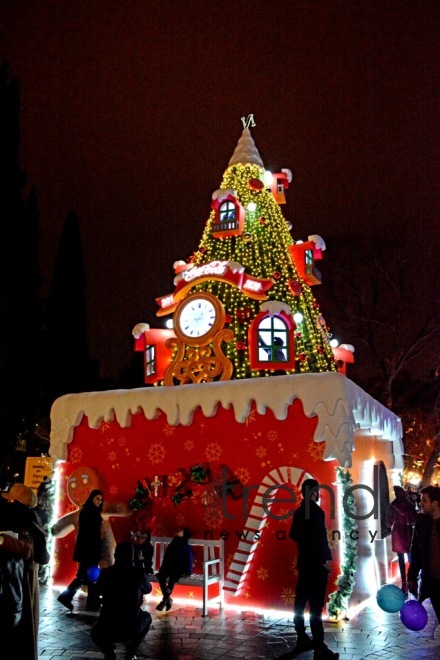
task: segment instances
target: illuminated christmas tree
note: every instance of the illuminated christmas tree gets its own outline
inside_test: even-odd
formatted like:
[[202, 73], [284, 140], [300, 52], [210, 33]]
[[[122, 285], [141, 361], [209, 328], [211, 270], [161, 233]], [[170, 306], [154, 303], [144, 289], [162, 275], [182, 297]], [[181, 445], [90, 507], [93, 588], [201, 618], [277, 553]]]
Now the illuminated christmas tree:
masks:
[[325, 244], [319, 236], [310, 236], [308, 241], [295, 243], [280, 208], [291, 179], [290, 170], [275, 174], [266, 171], [249, 129], [245, 127], [223, 177], [220, 188], [213, 193], [211, 211], [198, 248], [188, 260], [175, 262], [174, 293], [157, 299], [160, 307], [158, 317], [173, 313], [174, 331], [152, 330], [142, 323], [135, 327], [136, 349], [145, 351], [145, 379], [147, 383], [162, 382], [167, 385], [300, 373], [337, 371], [326, 324], [310, 287], [321, 282], [314, 262], [321, 258]]

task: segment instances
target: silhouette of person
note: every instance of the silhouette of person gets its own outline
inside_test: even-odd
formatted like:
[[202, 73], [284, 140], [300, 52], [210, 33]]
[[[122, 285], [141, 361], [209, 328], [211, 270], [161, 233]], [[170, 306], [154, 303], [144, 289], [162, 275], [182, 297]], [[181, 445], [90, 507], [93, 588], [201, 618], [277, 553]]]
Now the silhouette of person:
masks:
[[[419, 603], [429, 597], [439, 623], [440, 623], [440, 488], [436, 486], [428, 486], [421, 489], [421, 505], [423, 513], [417, 515], [410, 552], [411, 559], [408, 574], [408, 590], [419, 599]], [[417, 581], [420, 574], [420, 592], [418, 588]]]
[[126, 660], [135, 660], [137, 648], [148, 631], [152, 620], [150, 613], [142, 609], [143, 595], [151, 592], [151, 586], [145, 571], [134, 563], [134, 545], [128, 541], [123, 541], [117, 544], [115, 551], [115, 564], [103, 569], [98, 578], [96, 586], [97, 593], [102, 597], [102, 606], [98, 620], [91, 630], [92, 640], [100, 647], [106, 660], [115, 660], [114, 642], [126, 642]]
[[284, 342], [282, 338], [276, 335], [273, 339], [273, 346], [269, 346], [264, 340], [260, 333], [259, 338], [259, 344], [266, 352], [268, 356], [268, 361], [277, 361], [281, 362], [286, 361], [286, 355], [284, 347]]
[[82, 585], [87, 585], [88, 589], [87, 604], [90, 608], [95, 608], [100, 604], [96, 594], [95, 585], [89, 577], [88, 570], [99, 565], [102, 553], [101, 530], [102, 520], [101, 513], [103, 505], [103, 492], [97, 489], [91, 492], [81, 509], [79, 515], [78, 532], [73, 556], [73, 560], [79, 563], [77, 574], [75, 578], [59, 596], [58, 601], [71, 611], [73, 610], [72, 598]]
[[[281, 657], [292, 658], [313, 648], [315, 660], [339, 659], [339, 654], [331, 651], [324, 642], [324, 631], [322, 619], [322, 612], [325, 602], [325, 597], [332, 556], [328, 542], [324, 511], [318, 506], [319, 494], [319, 483], [314, 479], [306, 479], [302, 484], [301, 489], [303, 498], [299, 507], [295, 511], [289, 535], [297, 544], [298, 548], [297, 566], [298, 570], [298, 578], [294, 606], [294, 626], [298, 636], [296, 645], [292, 651]], [[304, 618], [304, 613], [307, 602], [309, 603], [310, 625], [313, 640], [306, 633]]]
[[167, 547], [165, 551], [161, 566], [157, 575], [159, 584], [162, 592], [162, 601], [156, 606], [156, 610], [161, 611], [165, 608], [168, 612], [172, 606], [171, 594], [175, 585], [179, 580], [182, 577], [191, 575], [193, 566], [193, 555], [192, 550], [188, 543], [191, 534], [187, 528], [180, 529]]
[[390, 504], [388, 510], [388, 521], [391, 526], [392, 551], [397, 554], [402, 585], [402, 591], [407, 592], [406, 576], [405, 554], [409, 555], [410, 551], [414, 523], [417, 517], [417, 513], [414, 506], [408, 499], [405, 490], [399, 486], [394, 486], [395, 499]]

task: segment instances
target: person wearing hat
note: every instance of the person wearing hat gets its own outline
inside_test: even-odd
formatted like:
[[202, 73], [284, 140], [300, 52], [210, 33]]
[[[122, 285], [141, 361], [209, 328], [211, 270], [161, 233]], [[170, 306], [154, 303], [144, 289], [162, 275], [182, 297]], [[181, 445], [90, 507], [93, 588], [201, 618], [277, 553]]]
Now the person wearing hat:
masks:
[[[21, 619], [15, 632], [16, 638], [14, 649], [18, 657], [25, 657], [31, 660], [38, 657], [37, 646], [39, 619], [39, 587], [38, 576], [39, 564], [37, 560], [41, 542], [45, 545], [45, 534], [33, 509], [37, 503], [36, 493], [29, 487], [21, 483], [15, 483], [8, 492], [2, 494], [2, 502], [0, 516], [0, 528], [8, 530], [17, 535], [18, 540], [23, 540], [29, 543], [31, 551], [25, 559], [24, 564], [23, 587], [23, 607]], [[3, 541], [1, 547], [9, 548], [11, 540], [2, 534]], [[48, 556], [42, 558], [48, 560]]]

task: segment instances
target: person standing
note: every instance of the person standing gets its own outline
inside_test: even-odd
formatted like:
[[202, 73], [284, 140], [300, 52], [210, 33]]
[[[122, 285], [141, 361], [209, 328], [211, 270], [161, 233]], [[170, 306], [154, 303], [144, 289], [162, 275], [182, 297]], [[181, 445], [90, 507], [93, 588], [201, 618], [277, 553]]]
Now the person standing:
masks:
[[98, 594], [102, 596], [102, 606], [98, 621], [91, 630], [91, 638], [103, 652], [105, 660], [116, 660], [114, 642], [126, 642], [126, 660], [135, 660], [137, 648], [148, 631], [152, 620], [150, 613], [142, 609], [143, 595], [150, 593], [152, 588], [145, 571], [134, 563], [135, 550], [133, 544], [127, 541], [123, 541], [117, 544], [115, 551], [115, 564], [103, 569], [98, 577], [96, 588]]
[[90, 494], [80, 510], [79, 516], [77, 537], [74, 550], [73, 560], [79, 564], [77, 573], [75, 578], [59, 596], [58, 601], [68, 609], [73, 610], [72, 599], [81, 585], [87, 585], [87, 608], [96, 609], [99, 605], [99, 597], [97, 596], [95, 584], [89, 577], [89, 569], [98, 566], [102, 555], [101, 527], [102, 521], [103, 494], [101, 490], [95, 489]]
[[168, 612], [172, 606], [171, 594], [175, 585], [181, 577], [190, 576], [193, 568], [193, 554], [188, 542], [190, 535], [189, 529], [183, 528], [177, 532], [177, 533], [166, 549], [164, 555], [159, 571], [157, 575], [162, 594], [162, 601], [156, 606], [156, 610], [161, 611], [165, 608]]
[[[297, 633], [297, 643], [293, 650], [281, 657], [286, 658], [293, 658], [300, 654], [313, 648], [315, 660], [339, 659], [339, 654], [330, 650], [324, 642], [324, 629], [322, 619], [322, 612], [324, 607], [326, 591], [332, 557], [328, 542], [324, 511], [318, 506], [319, 494], [319, 483], [314, 479], [305, 479], [301, 489], [303, 499], [295, 512], [289, 534], [290, 538], [297, 544], [298, 550], [297, 562], [298, 576], [294, 606], [294, 626]], [[309, 604], [310, 626], [313, 640], [307, 635], [304, 620], [304, 613], [307, 603]]]
[[[436, 486], [428, 486], [421, 489], [421, 503], [422, 513], [417, 515], [410, 552], [410, 564], [408, 572], [408, 590], [422, 603], [426, 598], [430, 599], [439, 623], [440, 623], [440, 488]], [[420, 575], [420, 590], [417, 582]]]
[[[32, 523], [33, 519], [27, 504], [32, 505], [36, 503], [36, 496], [33, 490], [21, 484], [15, 484], [8, 493], [4, 493], [0, 501], [0, 562], [0, 635], [3, 648], [12, 649], [17, 657], [36, 660], [38, 653], [37, 647], [39, 616], [39, 592], [37, 575], [38, 567], [34, 561], [34, 545], [32, 535]], [[18, 497], [26, 503], [21, 502]]]
[[394, 486], [395, 499], [390, 503], [388, 511], [388, 521], [391, 526], [391, 531], [392, 551], [397, 554], [402, 585], [402, 591], [407, 592], [405, 554], [409, 556], [413, 531], [413, 527], [417, 517], [417, 513], [414, 506], [408, 499], [405, 490], [400, 486]]

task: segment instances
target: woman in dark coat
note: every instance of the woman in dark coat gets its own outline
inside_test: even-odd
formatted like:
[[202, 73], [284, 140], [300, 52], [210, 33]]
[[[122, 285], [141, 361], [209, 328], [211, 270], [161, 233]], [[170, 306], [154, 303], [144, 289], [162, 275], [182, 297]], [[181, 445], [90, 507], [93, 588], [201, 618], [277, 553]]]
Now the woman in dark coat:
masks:
[[78, 589], [83, 585], [87, 585], [88, 589], [87, 606], [94, 609], [99, 606], [99, 600], [94, 583], [89, 578], [89, 569], [98, 566], [101, 559], [102, 552], [101, 529], [102, 520], [103, 494], [101, 490], [93, 490], [90, 494], [80, 510], [77, 536], [73, 558], [79, 564], [76, 577], [60, 595], [57, 600], [70, 610], [73, 611], [72, 599]]
[[402, 583], [402, 590], [406, 592], [407, 586], [406, 577], [405, 554], [409, 554], [411, 545], [414, 524], [417, 516], [417, 513], [412, 503], [408, 500], [405, 490], [399, 486], [394, 486], [394, 491], [396, 498], [389, 506], [388, 519], [391, 529], [392, 550], [397, 553], [399, 567]]

